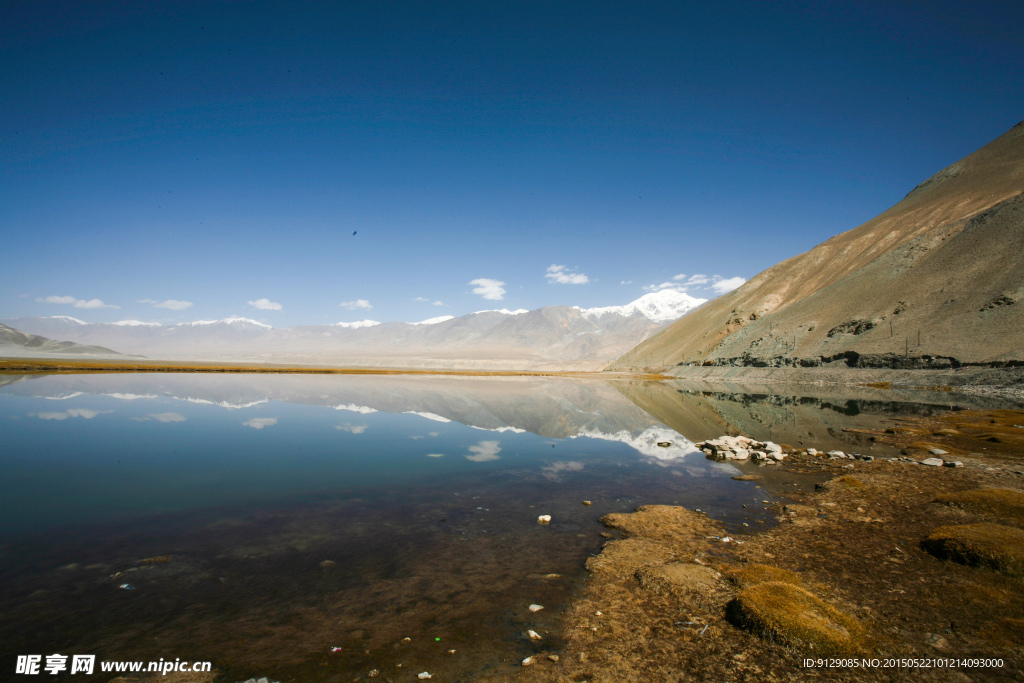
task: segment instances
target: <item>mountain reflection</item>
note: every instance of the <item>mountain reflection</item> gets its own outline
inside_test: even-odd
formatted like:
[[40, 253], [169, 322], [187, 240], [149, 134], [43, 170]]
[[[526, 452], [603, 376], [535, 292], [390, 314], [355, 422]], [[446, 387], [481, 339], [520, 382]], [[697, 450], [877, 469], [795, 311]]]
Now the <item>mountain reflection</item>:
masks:
[[[935, 412], [958, 406], [975, 407], [985, 403], [983, 398], [935, 392], [870, 388], [779, 385], [742, 386], [725, 383], [661, 382], [525, 377], [153, 374], [13, 376], [3, 378], [0, 394], [66, 401], [90, 395], [133, 401], [182, 402], [213, 406], [243, 413], [242, 424], [257, 430], [275, 425], [274, 417], [248, 417], [245, 411], [274, 401], [324, 407], [357, 415], [382, 413], [414, 415], [436, 424], [453, 422], [497, 434], [530, 432], [547, 438], [590, 438], [627, 444], [649, 462], [666, 465], [696, 452], [694, 442], [732, 432], [794, 445], [805, 444], [823, 448], [871, 447], [846, 428], [873, 428], [894, 416]], [[500, 459], [498, 440], [482, 440], [464, 457], [481, 462]], [[33, 416], [57, 421], [75, 417], [88, 419], [100, 413], [71, 406], [65, 411], [38, 411]], [[166, 422], [185, 421], [185, 416], [173, 410], [162, 409], [137, 418]], [[357, 435], [368, 429], [365, 423], [344, 422], [335, 429]]]

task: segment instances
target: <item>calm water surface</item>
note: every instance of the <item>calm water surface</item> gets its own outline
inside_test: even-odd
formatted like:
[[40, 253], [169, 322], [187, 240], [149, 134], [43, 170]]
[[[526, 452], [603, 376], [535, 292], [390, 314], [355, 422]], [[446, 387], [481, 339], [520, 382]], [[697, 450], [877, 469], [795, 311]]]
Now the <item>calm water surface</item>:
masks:
[[[782, 442], [867, 452], [874, 447], [842, 427], [877, 427], [893, 417], [949, 409], [955, 397], [868, 391], [850, 397], [821, 389], [779, 394], [776, 389], [523, 378], [171, 375], [137, 375], [0, 377], [0, 637], [4, 668], [13, 673], [17, 654], [96, 654], [98, 660], [210, 660], [230, 682], [264, 675], [286, 681], [348, 681], [375, 668], [397, 681], [427, 669], [439, 680], [470, 680], [476, 672], [510, 666], [535, 650], [523, 633], [529, 627], [545, 634], [544, 648], [558, 649], [560, 613], [581, 581], [583, 562], [600, 549], [601, 515], [647, 504], [679, 504], [704, 510], [733, 529], [772, 524], [760, 501], [772, 497], [753, 482], [733, 482], [738, 467], [706, 459], [692, 442], [729, 432]], [[61, 680], [105, 680], [111, 676], [73, 677], [64, 672]], [[539, 514], [553, 515], [547, 527], [535, 523]], [[546, 606], [536, 614], [526, 610], [532, 602]]]

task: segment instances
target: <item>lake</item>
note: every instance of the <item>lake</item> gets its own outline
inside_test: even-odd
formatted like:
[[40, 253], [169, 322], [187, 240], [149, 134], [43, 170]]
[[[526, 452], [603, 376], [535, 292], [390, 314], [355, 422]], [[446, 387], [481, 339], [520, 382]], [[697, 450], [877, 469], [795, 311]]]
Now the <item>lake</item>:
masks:
[[[895, 417], [967, 407], [993, 407], [983, 398], [926, 391], [509, 377], [175, 374], [0, 376], [0, 559], [0, 620], [4, 666], [14, 667], [18, 654], [95, 654], [98, 661], [210, 661], [230, 682], [263, 676], [282, 681], [350, 681], [375, 669], [398, 681], [428, 670], [439, 680], [469, 680], [477, 673], [510, 667], [535, 650], [525, 630], [543, 632], [547, 650], [559, 647], [559, 615], [585, 577], [583, 564], [604, 542], [601, 516], [647, 504], [677, 504], [700, 509], [735, 531], [775, 524], [765, 502], [777, 497], [754, 482], [731, 479], [758, 466], [710, 461], [692, 444], [730, 432], [792, 444], [893, 456], [847, 428], [876, 429]], [[60, 680], [94, 680], [65, 672]]]

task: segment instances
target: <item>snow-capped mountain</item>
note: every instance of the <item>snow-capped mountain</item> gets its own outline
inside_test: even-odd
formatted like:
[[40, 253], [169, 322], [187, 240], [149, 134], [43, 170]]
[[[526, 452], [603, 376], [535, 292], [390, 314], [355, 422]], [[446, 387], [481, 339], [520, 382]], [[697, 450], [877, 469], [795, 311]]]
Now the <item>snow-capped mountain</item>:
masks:
[[454, 319], [455, 316], [448, 315], [444, 315], [408, 324], [415, 325], [432, 325], [448, 321]]
[[335, 327], [340, 327], [354, 329], [365, 327], [370, 327], [381, 324], [380, 322], [367, 319], [353, 322], [340, 322], [332, 324]]
[[218, 320], [204, 320], [189, 322], [176, 323], [175, 327], [186, 326], [192, 327], [214, 325], [230, 325], [238, 327], [243, 327], [249, 325], [269, 329], [273, 329], [271, 325], [260, 322], [250, 319], [236, 316]]
[[66, 316], [15, 319], [3, 322], [31, 334], [114, 349], [120, 352], [167, 360], [242, 361], [363, 366], [464, 368], [472, 369], [598, 369], [704, 301], [678, 292], [668, 290], [645, 295], [625, 305], [585, 309], [565, 306], [549, 306], [531, 311], [500, 309], [479, 311], [458, 317], [441, 316], [413, 323], [365, 320], [322, 325], [278, 328], [249, 318], [231, 317], [219, 320], [200, 320], [169, 325], [132, 320], [109, 323], [90, 323]]
[[667, 289], [644, 295], [630, 303], [620, 306], [613, 306], [584, 309], [580, 309], [583, 313], [593, 316], [601, 316], [611, 313], [626, 316], [638, 313], [655, 322], [664, 323], [671, 322], [678, 319], [690, 311], [705, 303], [707, 299], [696, 298], [682, 292]]

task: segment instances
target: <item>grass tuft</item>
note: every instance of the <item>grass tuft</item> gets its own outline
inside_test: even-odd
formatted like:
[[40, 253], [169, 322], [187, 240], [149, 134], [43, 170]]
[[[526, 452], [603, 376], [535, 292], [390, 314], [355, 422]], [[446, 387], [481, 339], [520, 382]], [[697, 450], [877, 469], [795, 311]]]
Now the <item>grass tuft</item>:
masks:
[[1020, 523], [1024, 523], [1024, 492], [1008, 489], [978, 489], [939, 495], [933, 502], [959, 508], [972, 513], [990, 515], [1006, 520], [1010, 520]]
[[727, 605], [727, 617], [733, 624], [752, 631], [764, 638], [817, 654], [834, 653], [838, 654], [859, 652], [865, 649], [866, 632], [860, 622], [801, 587], [782, 582], [765, 582], [746, 588]]
[[920, 543], [924, 549], [937, 557], [954, 561], [965, 565], [985, 567], [1007, 574], [1017, 576], [1024, 576], [1024, 531], [1011, 527], [988, 523], [945, 526], [936, 529]]
[[767, 582], [776, 582], [794, 585], [802, 585], [802, 580], [799, 575], [791, 571], [767, 565], [754, 563], [746, 566], [730, 575], [730, 578], [743, 588]]

